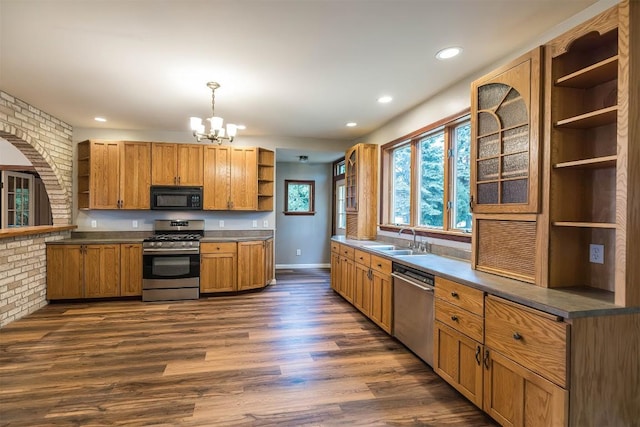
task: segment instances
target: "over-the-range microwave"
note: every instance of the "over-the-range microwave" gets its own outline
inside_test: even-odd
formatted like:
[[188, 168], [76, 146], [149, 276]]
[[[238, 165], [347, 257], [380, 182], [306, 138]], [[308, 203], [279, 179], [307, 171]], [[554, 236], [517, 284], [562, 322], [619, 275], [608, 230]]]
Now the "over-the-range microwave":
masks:
[[156, 210], [202, 210], [202, 187], [170, 186], [151, 186], [150, 193], [150, 208]]

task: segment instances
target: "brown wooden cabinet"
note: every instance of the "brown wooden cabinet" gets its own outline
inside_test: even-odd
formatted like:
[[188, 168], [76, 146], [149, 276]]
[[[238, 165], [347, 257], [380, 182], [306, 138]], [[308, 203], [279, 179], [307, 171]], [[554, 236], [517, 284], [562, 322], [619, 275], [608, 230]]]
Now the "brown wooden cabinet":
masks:
[[47, 298], [51, 300], [61, 299], [111, 297], [120, 295], [120, 244], [103, 245], [93, 244], [91, 245], [47, 245]]
[[238, 269], [238, 291], [265, 287], [265, 241], [260, 241], [246, 241], [238, 242], [238, 265], [243, 266]]
[[78, 209], [149, 209], [149, 190], [151, 175], [151, 151], [150, 144], [145, 142], [89, 140], [78, 143], [78, 164], [77, 168], [78, 186]]
[[336, 242], [331, 242], [330, 266], [331, 266], [330, 274], [331, 288], [338, 293], [341, 288], [340, 280], [342, 276], [341, 274], [340, 257], [340, 244]]
[[234, 242], [210, 242], [205, 243], [201, 243], [201, 266], [200, 289], [200, 293], [232, 292], [237, 290], [237, 280], [238, 276], [237, 271], [237, 244]]
[[[555, 288], [568, 287], [586, 287], [610, 294], [619, 306], [640, 306], [640, 287], [637, 278], [640, 274], [640, 247], [631, 243], [640, 233], [640, 176], [636, 171], [640, 169], [640, 148], [637, 142], [640, 136], [640, 101], [637, 95], [640, 91], [640, 5], [637, 1], [625, 1], [545, 44], [546, 70], [545, 104], [547, 112], [545, 131], [545, 162], [549, 178], [545, 190], [550, 210], [543, 220], [540, 236], [547, 245], [541, 253], [545, 270], [543, 285]], [[592, 244], [599, 245], [598, 251], [603, 253], [602, 261], [590, 262], [590, 248]]]
[[354, 282], [353, 305], [365, 315], [368, 317], [370, 316], [372, 283], [372, 274], [370, 266], [370, 253], [356, 249], [354, 255], [355, 265], [354, 269], [355, 275]]
[[273, 237], [269, 239], [265, 240], [265, 285], [270, 284], [275, 278], [275, 269], [274, 246], [274, 242]]
[[136, 243], [120, 244], [120, 296], [142, 296], [142, 277], [143, 269], [142, 244]]
[[477, 406], [482, 408], [483, 394], [483, 373], [482, 364], [484, 332], [483, 320], [484, 312], [484, 296], [483, 292], [437, 276], [435, 282], [435, 318], [434, 341], [434, 371], [438, 374]]
[[345, 157], [345, 185], [346, 193], [345, 204], [347, 221], [346, 228], [346, 236], [353, 239], [374, 239], [377, 234], [378, 157], [378, 146], [374, 144], [358, 144], [347, 150]]
[[194, 186], [202, 186], [204, 169], [203, 164], [203, 145], [195, 144], [154, 143], [152, 145], [152, 177], [151, 181], [153, 185], [171, 185]]
[[390, 260], [375, 255], [371, 255], [371, 297], [370, 318], [386, 332], [391, 334], [392, 330], [393, 314], [393, 288], [391, 276], [392, 264]]

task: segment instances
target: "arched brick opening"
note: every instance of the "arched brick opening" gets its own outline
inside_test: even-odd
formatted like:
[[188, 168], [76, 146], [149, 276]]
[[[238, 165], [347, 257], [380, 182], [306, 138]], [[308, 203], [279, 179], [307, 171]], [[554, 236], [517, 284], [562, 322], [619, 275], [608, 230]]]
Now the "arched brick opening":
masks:
[[10, 142], [19, 149], [32, 164], [40, 176], [46, 189], [51, 207], [52, 219], [54, 225], [67, 225], [71, 223], [71, 204], [70, 193], [71, 183], [64, 183], [64, 180], [50, 156], [43, 148], [41, 143], [28, 135], [22, 130], [2, 122], [0, 125], [0, 136]]

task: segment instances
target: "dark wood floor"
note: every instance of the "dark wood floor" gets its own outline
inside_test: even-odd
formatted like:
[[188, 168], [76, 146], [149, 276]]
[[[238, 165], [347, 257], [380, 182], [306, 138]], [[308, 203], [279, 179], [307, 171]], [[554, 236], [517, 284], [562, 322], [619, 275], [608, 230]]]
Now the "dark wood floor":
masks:
[[135, 301], [99, 302], [88, 304], [52, 304], [0, 330], [0, 426], [82, 425], [140, 425], [185, 426], [238, 425], [331, 426], [335, 425], [494, 426], [493, 422], [433, 373], [431, 369], [330, 290], [327, 270], [279, 271], [277, 283], [258, 293], [171, 303], [143, 303]]

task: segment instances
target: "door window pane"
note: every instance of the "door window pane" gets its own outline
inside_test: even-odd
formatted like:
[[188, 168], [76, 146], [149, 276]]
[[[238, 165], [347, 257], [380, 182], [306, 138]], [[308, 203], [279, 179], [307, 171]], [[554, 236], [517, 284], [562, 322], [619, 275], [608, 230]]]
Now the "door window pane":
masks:
[[470, 209], [470, 130], [470, 123], [466, 123], [453, 129], [452, 152], [452, 183], [451, 187], [452, 195], [452, 203], [451, 228], [470, 232], [472, 224], [472, 217]]
[[420, 226], [439, 228], [443, 228], [444, 218], [444, 132], [440, 132], [423, 138], [419, 143], [419, 170], [420, 174], [419, 183], [419, 203], [418, 218]]
[[2, 180], [4, 184], [2, 192], [3, 207], [2, 216], [2, 224], [6, 227], [12, 227], [29, 226], [32, 222], [31, 194], [33, 187], [33, 183], [34, 179], [32, 175], [22, 173], [6, 171], [2, 175]]
[[410, 207], [411, 185], [411, 146], [407, 144], [392, 151], [392, 208], [391, 219], [394, 224], [410, 224]]

